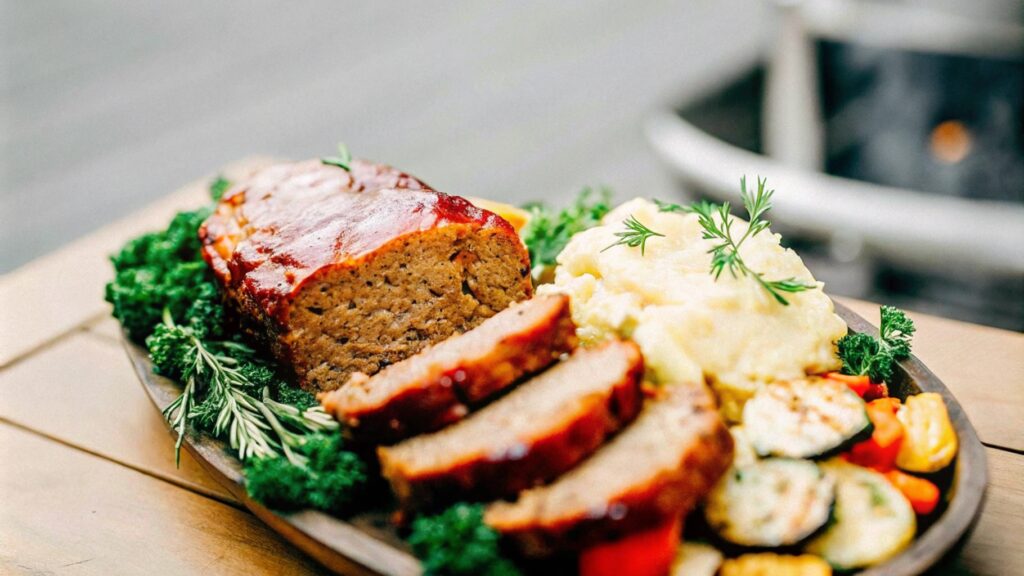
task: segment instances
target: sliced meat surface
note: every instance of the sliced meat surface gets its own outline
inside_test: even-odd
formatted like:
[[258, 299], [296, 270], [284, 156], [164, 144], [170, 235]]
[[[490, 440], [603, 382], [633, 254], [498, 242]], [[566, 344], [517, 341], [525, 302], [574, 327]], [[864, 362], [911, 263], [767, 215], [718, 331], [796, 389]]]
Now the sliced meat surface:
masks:
[[709, 491], [731, 462], [733, 446], [731, 437], [705, 387], [668, 383], [661, 388], [662, 397], [648, 402], [636, 421], [580, 465], [551, 484], [526, 491], [514, 502], [497, 502], [488, 507], [484, 521], [509, 539], [527, 556], [544, 556], [560, 550], [573, 550], [649, 527], [687, 512]]
[[320, 395], [324, 408], [346, 426], [349, 433], [358, 442], [388, 444], [416, 434], [433, 431], [462, 418], [473, 404], [479, 403], [508, 387], [525, 376], [543, 369], [574, 348], [577, 342], [567, 297], [559, 295], [536, 298], [513, 305], [485, 321], [474, 329], [441, 342], [401, 362], [391, 365], [372, 377], [356, 373], [340, 389]]
[[631, 342], [612, 341], [594, 348], [578, 350], [569, 358], [523, 384], [506, 396], [469, 416], [465, 419], [436, 433], [415, 437], [389, 448], [378, 449], [382, 471], [406, 510], [430, 508], [456, 500], [485, 500], [513, 496], [520, 491], [551, 480], [570, 469], [594, 451], [612, 434], [634, 419], [642, 403], [640, 385], [643, 373], [643, 360], [638, 347]]

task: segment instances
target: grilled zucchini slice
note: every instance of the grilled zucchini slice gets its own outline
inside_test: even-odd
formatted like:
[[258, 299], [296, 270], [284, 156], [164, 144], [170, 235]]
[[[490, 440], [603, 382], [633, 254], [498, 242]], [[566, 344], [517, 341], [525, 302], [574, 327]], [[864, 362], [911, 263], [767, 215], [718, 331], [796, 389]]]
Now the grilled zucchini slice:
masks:
[[885, 477], [874, 471], [838, 460], [823, 464], [823, 468], [836, 479], [837, 496], [833, 523], [807, 545], [806, 551], [821, 556], [835, 568], [849, 570], [871, 566], [885, 561], [899, 553], [912, 542], [916, 531], [916, 518], [909, 502]]
[[724, 540], [743, 546], [759, 548], [796, 545], [813, 535], [829, 521], [835, 494], [834, 481], [812, 461], [772, 458], [732, 468], [719, 482], [709, 495], [705, 508], [705, 517], [710, 527]]
[[806, 458], [822, 459], [836, 454], [869, 437], [873, 429], [864, 401], [843, 383], [826, 379], [812, 378], [774, 383], [762, 387], [744, 407], [743, 426], [750, 443], [759, 455], [801, 459]]

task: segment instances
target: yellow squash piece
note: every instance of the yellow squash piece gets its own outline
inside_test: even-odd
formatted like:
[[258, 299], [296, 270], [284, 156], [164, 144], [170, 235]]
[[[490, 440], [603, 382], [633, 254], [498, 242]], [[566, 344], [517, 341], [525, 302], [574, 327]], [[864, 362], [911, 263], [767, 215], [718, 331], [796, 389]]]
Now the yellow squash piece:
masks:
[[950, 464], [958, 451], [958, 440], [942, 397], [936, 393], [922, 393], [908, 398], [896, 415], [904, 427], [905, 433], [896, 462], [898, 467], [909, 472], [926, 473], [936, 472]]
[[830, 565], [821, 558], [813, 555], [788, 556], [770, 553], [761, 553], [757, 554], [747, 554], [734, 559], [725, 560], [720, 571], [720, 576], [829, 576], [833, 573]]
[[517, 233], [521, 232], [522, 227], [528, 222], [530, 215], [527, 211], [509, 204], [475, 197], [465, 198], [479, 208], [490, 211], [503, 218], [511, 224]]

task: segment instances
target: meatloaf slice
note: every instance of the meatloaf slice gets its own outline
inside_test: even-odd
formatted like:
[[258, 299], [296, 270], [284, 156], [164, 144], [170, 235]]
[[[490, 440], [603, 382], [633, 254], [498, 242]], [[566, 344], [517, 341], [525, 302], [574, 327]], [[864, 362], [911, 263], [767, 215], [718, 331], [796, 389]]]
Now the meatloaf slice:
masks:
[[280, 361], [294, 370], [300, 384], [311, 391], [338, 388], [353, 372], [374, 373], [456, 333], [470, 329], [510, 304], [532, 295], [527, 251], [507, 221], [462, 199], [433, 190], [420, 180], [385, 165], [353, 160], [349, 169], [314, 161], [272, 165], [230, 188], [200, 230], [205, 258], [250, 331], [265, 342]]
[[387, 444], [415, 434], [436, 430], [463, 417], [472, 405], [490, 397], [526, 375], [542, 369], [573, 349], [577, 342], [567, 297], [560, 295], [538, 298], [515, 304], [485, 321], [474, 329], [434, 345], [418, 354], [386, 368], [372, 377], [357, 372], [339, 389], [322, 394], [320, 398], [325, 409], [345, 425], [353, 439], [367, 443]]
[[663, 397], [648, 403], [635, 422], [579, 466], [549, 485], [525, 491], [515, 502], [498, 502], [490, 505], [485, 515], [485, 522], [511, 540], [526, 556], [543, 556], [559, 550], [578, 549], [598, 541], [614, 539], [687, 512], [707, 493], [730, 464], [733, 446], [730, 434], [721, 419], [707, 390], [701, 387], [678, 384], [663, 386]]
[[421, 509], [456, 500], [489, 500], [509, 496], [559, 476], [597, 449], [607, 437], [634, 419], [642, 403], [640, 384], [643, 372], [643, 360], [637, 346], [631, 342], [613, 341], [591, 349], [579, 349], [569, 358], [523, 384], [505, 397], [472, 414], [460, 422], [435, 433], [416, 437], [391, 447], [378, 449], [382, 471], [405, 510]]

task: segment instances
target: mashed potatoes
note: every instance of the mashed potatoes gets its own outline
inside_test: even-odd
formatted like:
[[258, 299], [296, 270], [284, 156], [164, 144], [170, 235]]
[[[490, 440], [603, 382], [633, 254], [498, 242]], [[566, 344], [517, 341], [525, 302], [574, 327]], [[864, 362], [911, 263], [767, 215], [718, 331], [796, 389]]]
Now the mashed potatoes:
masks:
[[[847, 332], [845, 323], [834, 313], [833, 305], [818, 283], [816, 289], [784, 295], [791, 305], [783, 306], [750, 277], [733, 278], [726, 269], [717, 281], [709, 274], [711, 241], [701, 239], [702, 229], [695, 214], [659, 213], [656, 204], [637, 198], [618, 207], [605, 217], [602, 225], [575, 235], [559, 257], [554, 283], [540, 287], [539, 293], [563, 292], [572, 298], [573, 315], [584, 343], [592, 343], [616, 335], [635, 340], [643, 350], [651, 379], [661, 382], [707, 382], [715, 389], [727, 418], [738, 421], [743, 404], [756, 390], [757, 384], [840, 368], [833, 343]], [[747, 265], [772, 280], [792, 277], [809, 282], [815, 281], [796, 253], [780, 246], [779, 237], [766, 231], [745, 240], [740, 253]], [[664, 237], [649, 238], [644, 256], [638, 248], [618, 246], [602, 251], [618, 239], [613, 235], [623, 229], [622, 221], [632, 215]], [[736, 238], [746, 231], [747, 223], [737, 218], [732, 232]]]

